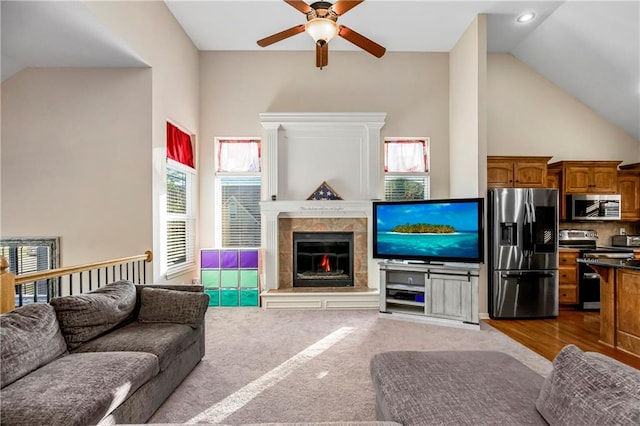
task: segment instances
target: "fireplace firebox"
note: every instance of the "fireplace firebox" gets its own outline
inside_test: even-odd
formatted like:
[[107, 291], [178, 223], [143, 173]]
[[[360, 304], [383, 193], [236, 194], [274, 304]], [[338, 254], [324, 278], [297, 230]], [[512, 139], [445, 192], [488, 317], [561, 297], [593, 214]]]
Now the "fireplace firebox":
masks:
[[353, 269], [353, 232], [293, 232], [293, 287], [343, 287], [354, 286]]

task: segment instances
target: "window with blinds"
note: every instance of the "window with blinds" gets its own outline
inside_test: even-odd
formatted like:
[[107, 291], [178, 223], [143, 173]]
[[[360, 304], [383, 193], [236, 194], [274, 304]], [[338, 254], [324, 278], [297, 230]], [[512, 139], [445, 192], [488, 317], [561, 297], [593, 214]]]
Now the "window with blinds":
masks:
[[429, 138], [385, 138], [384, 158], [385, 183], [384, 192], [385, 200], [394, 201], [422, 199], [429, 199], [430, 195], [429, 164]]
[[166, 253], [167, 271], [171, 272], [194, 263], [195, 242], [194, 231], [194, 222], [192, 184], [195, 175], [179, 163], [168, 160], [167, 169], [167, 236]]
[[261, 141], [257, 139], [240, 139], [216, 139], [217, 166], [216, 179], [216, 212], [217, 236], [216, 241], [219, 246], [227, 248], [242, 247], [259, 247], [261, 243], [261, 219], [259, 202], [261, 198], [260, 154]]

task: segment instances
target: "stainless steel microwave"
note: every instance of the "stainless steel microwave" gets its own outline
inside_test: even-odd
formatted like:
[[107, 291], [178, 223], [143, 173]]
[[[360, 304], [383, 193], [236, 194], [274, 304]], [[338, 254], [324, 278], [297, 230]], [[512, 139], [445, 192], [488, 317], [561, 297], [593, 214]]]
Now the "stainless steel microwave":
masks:
[[567, 218], [573, 220], [593, 220], [597, 221], [610, 220], [621, 220], [621, 214], [620, 210], [621, 204], [621, 196], [618, 194], [569, 194], [567, 197]]

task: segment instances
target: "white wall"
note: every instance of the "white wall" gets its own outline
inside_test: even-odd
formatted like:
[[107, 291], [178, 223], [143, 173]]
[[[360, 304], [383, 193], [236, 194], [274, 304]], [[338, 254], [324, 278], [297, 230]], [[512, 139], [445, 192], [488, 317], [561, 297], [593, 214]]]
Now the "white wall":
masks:
[[148, 195], [151, 189], [151, 71], [147, 69], [27, 69], [6, 80], [2, 85], [2, 161], [1, 165], [2, 211], [1, 233], [3, 237], [32, 236], [61, 236], [61, 265], [66, 266], [140, 254], [151, 248], [152, 230], [148, 224], [151, 213], [151, 200]]
[[510, 54], [489, 54], [488, 59], [488, 155], [553, 155], [552, 162], [562, 160], [621, 160], [627, 163], [640, 161], [640, 142], [612, 124], [572, 96], [565, 92]]
[[[382, 112], [388, 115], [381, 136], [427, 136], [431, 137], [433, 197], [445, 197], [449, 192], [448, 103], [448, 53], [388, 53], [382, 58], [378, 59], [364, 52], [329, 52], [329, 65], [322, 70], [316, 69], [314, 52], [284, 52], [267, 50], [258, 52], [201, 52], [200, 72], [201, 114], [200, 175], [201, 191], [201, 246], [214, 246], [213, 193], [214, 169], [214, 137], [251, 136], [264, 135], [259, 116], [261, 112]], [[331, 164], [319, 164], [312, 172], [317, 176], [331, 176]]]
[[[163, 2], [157, 1], [98, 2], [86, 1], [87, 7], [111, 29], [131, 46], [152, 67], [152, 118], [145, 124], [150, 126], [152, 135], [151, 146], [151, 170], [152, 189], [139, 194], [140, 197], [151, 198], [152, 212], [140, 226], [151, 227], [153, 234], [153, 279], [157, 282], [190, 282], [192, 277], [198, 277], [196, 268], [184, 274], [167, 280], [165, 276], [165, 224], [164, 220], [166, 192], [165, 168], [166, 162], [166, 122], [170, 121], [189, 133], [196, 135], [196, 155], [199, 141], [198, 133], [199, 90], [199, 77], [198, 52], [194, 45]], [[195, 167], [199, 167], [197, 154]]]

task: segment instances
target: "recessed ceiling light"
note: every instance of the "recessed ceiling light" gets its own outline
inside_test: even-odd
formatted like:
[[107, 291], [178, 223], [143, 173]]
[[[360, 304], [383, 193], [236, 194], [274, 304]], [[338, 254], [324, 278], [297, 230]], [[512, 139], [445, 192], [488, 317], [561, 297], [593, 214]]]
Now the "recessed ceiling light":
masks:
[[519, 16], [518, 17], [516, 20], [518, 23], [526, 23], [532, 21], [535, 17], [536, 16], [534, 12], [526, 12]]

